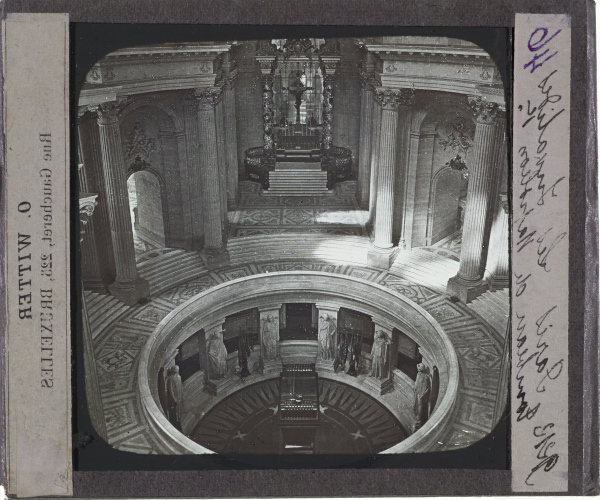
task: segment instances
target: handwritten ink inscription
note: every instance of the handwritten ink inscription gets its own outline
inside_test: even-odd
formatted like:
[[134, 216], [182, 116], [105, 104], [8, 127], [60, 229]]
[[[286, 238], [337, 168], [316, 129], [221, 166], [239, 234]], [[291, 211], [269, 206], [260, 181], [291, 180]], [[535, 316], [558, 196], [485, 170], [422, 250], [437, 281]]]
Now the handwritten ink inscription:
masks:
[[567, 379], [567, 304], [565, 294], [568, 287], [568, 197], [569, 65], [564, 64], [570, 45], [570, 29], [538, 24], [518, 33], [516, 38], [514, 132], [513, 147], [513, 217], [512, 221], [513, 289], [513, 359], [512, 363], [513, 487], [516, 491], [559, 491], [554, 479], [566, 477], [567, 458], [566, 433], [568, 423], [561, 420], [567, 416], [565, 391]]

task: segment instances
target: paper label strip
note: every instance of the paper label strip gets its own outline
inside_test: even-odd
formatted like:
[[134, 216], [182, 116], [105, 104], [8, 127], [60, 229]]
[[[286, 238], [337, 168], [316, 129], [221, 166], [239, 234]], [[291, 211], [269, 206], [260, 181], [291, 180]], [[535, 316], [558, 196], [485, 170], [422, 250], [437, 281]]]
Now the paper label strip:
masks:
[[68, 102], [68, 16], [64, 14], [9, 14], [3, 24], [3, 38], [5, 90], [6, 185], [6, 236], [5, 259], [7, 306], [7, 456], [9, 493], [20, 497], [72, 495], [70, 339], [69, 268], [69, 184], [68, 167], [69, 151]]
[[513, 115], [512, 268], [512, 378], [511, 385], [512, 485], [514, 492], [559, 492], [568, 490], [568, 296], [570, 81], [570, 18], [564, 15], [517, 14], [515, 34], [514, 92]]

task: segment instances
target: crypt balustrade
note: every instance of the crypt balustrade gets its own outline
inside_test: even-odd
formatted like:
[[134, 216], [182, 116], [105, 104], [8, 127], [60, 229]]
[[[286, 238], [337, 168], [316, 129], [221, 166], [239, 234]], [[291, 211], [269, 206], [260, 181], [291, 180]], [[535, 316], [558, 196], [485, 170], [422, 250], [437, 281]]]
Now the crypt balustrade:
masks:
[[[413, 434], [385, 451], [394, 453], [427, 451], [433, 448], [452, 419], [458, 393], [459, 375], [458, 361], [452, 343], [435, 319], [423, 309], [399, 293], [379, 285], [355, 277], [303, 271], [269, 273], [236, 279], [204, 291], [178, 307], [163, 319], [149, 338], [141, 354], [138, 375], [141, 409], [154, 435], [174, 453], [212, 453], [173, 427], [162, 410], [157, 381], [160, 371], [173, 364], [180, 346], [192, 336], [202, 332], [199, 343], [205, 364], [203, 389], [216, 396], [216, 402], [246, 386], [237, 375], [227, 376], [217, 373], [206, 356], [209, 349], [223, 337], [223, 329], [231, 328], [225, 318], [256, 308], [259, 327], [259, 345], [254, 347], [249, 357], [250, 370], [262, 381], [278, 377], [287, 362], [316, 363], [319, 377], [349, 384], [377, 399], [395, 415], [406, 429], [412, 425], [380, 396], [386, 390], [396, 390], [411, 402], [412, 386], [411, 379], [394, 369], [393, 353], [398, 351], [398, 330], [404, 332], [418, 344], [424, 362], [439, 369], [439, 393], [435, 410], [427, 422]], [[323, 353], [317, 340], [301, 340], [281, 341], [279, 335], [283, 304], [308, 303], [315, 305], [319, 322], [334, 321], [333, 331], [342, 332], [344, 325], [336, 323], [340, 309], [351, 310], [373, 318], [375, 334], [389, 345], [389, 359], [383, 361], [379, 373], [358, 377], [337, 373], [334, 368], [336, 352]], [[371, 355], [366, 361], [371, 368], [374, 361]]]

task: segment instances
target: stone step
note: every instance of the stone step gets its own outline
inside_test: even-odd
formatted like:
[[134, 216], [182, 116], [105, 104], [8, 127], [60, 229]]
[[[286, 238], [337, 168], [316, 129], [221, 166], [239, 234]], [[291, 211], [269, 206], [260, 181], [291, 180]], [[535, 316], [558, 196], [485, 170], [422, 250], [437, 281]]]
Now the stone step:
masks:
[[486, 320], [489, 325], [493, 328], [504, 338], [510, 313], [510, 308], [508, 303], [503, 301], [508, 299], [508, 291], [487, 291], [468, 304], [469, 308]]
[[321, 194], [328, 194], [327, 183], [327, 172], [319, 170], [309, 170], [288, 169], [284, 170], [276, 170], [269, 173], [269, 189], [262, 194], [269, 196], [275, 195], [298, 196]]

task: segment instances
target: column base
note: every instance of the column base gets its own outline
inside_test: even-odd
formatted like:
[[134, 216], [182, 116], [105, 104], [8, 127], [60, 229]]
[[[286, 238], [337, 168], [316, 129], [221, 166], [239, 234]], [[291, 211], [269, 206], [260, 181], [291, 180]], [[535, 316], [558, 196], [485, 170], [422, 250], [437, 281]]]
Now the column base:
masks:
[[225, 246], [218, 248], [210, 248], [204, 247], [200, 253], [201, 258], [209, 270], [228, 265], [230, 261], [230, 257], [228, 252]]
[[396, 248], [392, 247], [384, 249], [375, 246], [371, 246], [367, 254], [367, 262], [368, 266], [377, 268], [385, 270], [389, 270], [396, 256]]
[[150, 290], [149, 283], [144, 279], [138, 276], [138, 279], [132, 282], [125, 283], [117, 281], [108, 286], [109, 292], [117, 299], [129, 306], [136, 304], [142, 299], [148, 298], [150, 295]]
[[388, 392], [393, 391], [394, 387], [393, 382], [391, 378], [380, 379], [370, 376], [366, 376], [363, 383], [378, 394], [382, 395]]
[[262, 374], [274, 372], [280, 373], [283, 369], [283, 364], [281, 359], [277, 358], [270, 360], [265, 360], [261, 357], [259, 360], [259, 369]]
[[486, 283], [482, 281], [471, 283], [465, 282], [456, 276], [449, 279], [446, 292], [451, 297], [456, 297], [461, 303], [468, 304], [480, 295], [487, 291], [488, 287]]

